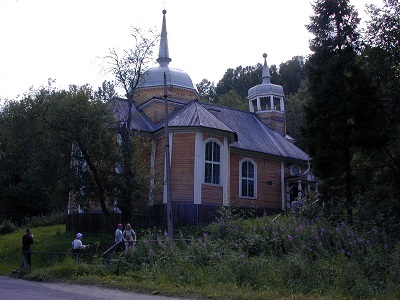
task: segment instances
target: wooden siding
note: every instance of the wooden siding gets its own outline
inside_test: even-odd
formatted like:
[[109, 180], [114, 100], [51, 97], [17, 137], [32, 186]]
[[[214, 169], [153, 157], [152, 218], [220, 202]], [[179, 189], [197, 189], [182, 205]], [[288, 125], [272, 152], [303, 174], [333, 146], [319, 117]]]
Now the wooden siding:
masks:
[[202, 204], [206, 204], [223, 205], [223, 190], [222, 186], [218, 186], [209, 184], [202, 184]]
[[[281, 163], [278, 161], [274, 161], [256, 157], [239, 155], [240, 154], [231, 153], [230, 162], [231, 177], [230, 178], [230, 205], [246, 207], [253, 207], [258, 209], [279, 210], [281, 207]], [[252, 159], [257, 165], [257, 194], [255, 198], [244, 198], [240, 197], [239, 192], [240, 177], [239, 170], [240, 169], [239, 165], [240, 161], [245, 158]]]
[[157, 204], [162, 204], [163, 202], [163, 195], [164, 173], [164, 165], [165, 157], [164, 159], [165, 151], [165, 141], [164, 137], [163, 137], [156, 139], [156, 149], [155, 158], [154, 171], [157, 179], [159, 180], [154, 183], [158, 187], [155, 192], [154, 197], [154, 203]]
[[[154, 97], [155, 95], [159, 97], [163, 97], [164, 93], [164, 89], [163, 87], [159, 87], [157, 88], [141, 89], [136, 92], [135, 97], [135, 103], [137, 106], [141, 104]], [[194, 91], [185, 90], [177, 88], [172, 87], [168, 87], [169, 98], [181, 100], [184, 100], [188, 102], [195, 100], [197, 97]]]
[[[153, 104], [146, 107], [142, 110], [153, 123], [153, 124], [157, 124], [164, 119], [165, 115], [165, 104], [162, 102], [154, 102]], [[174, 110], [175, 112], [176, 108], [177, 107], [169, 105], [168, 108], [168, 114], [171, 114]]]
[[190, 133], [186, 134], [174, 134], [173, 136], [171, 162], [171, 196], [174, 202], [176, 201], [181, 202], [189, 202], [193, 203], [194, 183], [194, 164], [195, 142], [195, 133]]

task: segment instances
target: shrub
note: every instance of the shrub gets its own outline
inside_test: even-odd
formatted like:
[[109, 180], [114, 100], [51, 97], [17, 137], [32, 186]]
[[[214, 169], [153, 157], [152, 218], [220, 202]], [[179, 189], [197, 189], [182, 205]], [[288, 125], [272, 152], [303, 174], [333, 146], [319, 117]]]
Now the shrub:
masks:
[[17, 230], [18, 228], [12, 221], [8, 220], [4, 220], [0, 225], [0, 234], [2, 234], [2, 235], [11, 233]]

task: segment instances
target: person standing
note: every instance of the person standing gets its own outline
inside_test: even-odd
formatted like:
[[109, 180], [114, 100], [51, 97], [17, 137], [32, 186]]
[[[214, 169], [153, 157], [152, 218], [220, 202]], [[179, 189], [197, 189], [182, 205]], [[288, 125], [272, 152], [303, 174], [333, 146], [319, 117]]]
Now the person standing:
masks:
[[34, 243], [34, 238], [32, 232], [32, 231], [29, 227], [28, 229], [27, 227], [26, 232], [22, 237], [22, 250], [23, 260], [23, 264], [24, 272], [29, 266], [29, 270], [31, 267], [31, 248], [30, 248], [35, 242]]
[[117, 251], [120, 251], [124, 249], [124, 246], [123, 241], [124, 241], [122, 229], [123, 225], [122, 224], [118, 224], [115, 233], [115, 238], [114, 240], [117, 245], [116, 248]]
[[128, 222], [125, 227], [125, 229], [123, 233], [123, 237], [125, 241], [125, 250], [133, 250], [134, 246], [135, 241], [136, 243], [136, 234], [134, 230], [132, 229], [130, 224]]
[[72, 243], [73, 253], [80, 253], [82, 248], [83, 249], [84, 249], [88, 247], [88, 245], [83, 245], [81, 239], [83, 235], [84, 234], [78, 233], [76, 236], [75, 240]]

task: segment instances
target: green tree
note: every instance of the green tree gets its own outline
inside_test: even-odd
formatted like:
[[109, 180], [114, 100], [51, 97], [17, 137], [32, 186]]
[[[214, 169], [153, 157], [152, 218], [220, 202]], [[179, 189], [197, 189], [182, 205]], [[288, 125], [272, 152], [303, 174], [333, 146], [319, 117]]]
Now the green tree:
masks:
[[388, 143], [382, 145], [379, 151], [359, 153], [356, 162], [358, 177], [363, 178], [357, 182], [361, 191], [365, 196], [362, 200], [363, 205], [366, 209], [362, 216], [366, 220], [373, 220], [378, 223], [389, 225], [397, 231], [396, 227], [400, 220], [400, 202], [399, 198], [400, 188], [400, 151], [399, 147], [400, 141], [400, 56], [400, 2], [391, 0], [385, 0], [383, 7], [379, 8], [373, 5], [368, 6], [368, 11], [371, 17], [364, 36], [363, 68], [371, 79], [384, 109], [382, 113], [385, 128], [381, 130], [388, 136]]
[[218, 104], [224, 106], [233, 108], [241, 110], [248, 110], [248, 103], [241, 97], [237, 94], [235, 90], [232, 90], [228, 92], [219, 97]]
[[116, 144], [113, 129], [115, 127], [113, 115], [106, 102], [94, 99], [94, 94], [92, 90], [89, 86], [70, 86], [70, 90], [50, 93], [46, 92], [36, 97], [41, 100], [41, 107], [37, 114], [52, 133], [55, 138], [63, 144], [69, 145], [70, 149], [72, 163], [74, 167], [80, 166], [81, 172], [74, 172], [78, 176], [73, 176], [71, 184], [72, 189], [76, 191], [81, 189], [81, 197], [77, 197], [82, 207], [89, 207], [91, 202], [99, 203], [103, 211], [106, 215], [110, 214], [107, 205], [108, 200], [113, 198], [112, 190], [113, 184], [112, 180], [114, 173], [113, 169], [116, 163]]
[[120, 176], [121, 180], [120, 189], [120, 205], [123, 221], [130, 222], [132, 218], [132, 203], [138, 202], [139, 186], [140, 179], [135, 176], [136, 170], [134, 153], [135, 137], [131, 129], [133, 124], [132, 115], [134, 103], [134, 95], [140, 82], [146, 80], [144, 74], [150, 61], [154, 45], [158, 38], [151, 30], [145, 32], [139, 28], [133, 28], [132, 35], [134, 42], [134, 48], [124, 51], [121, 53], [116, 49], [111, 49], [109, 55], [105, 57], [105, 69], [115, 77], [116, 86], [121, 89], [126, 99], [126, 103], [128, 108], [124, 122], [120, 122], [117, 129], [117, 134], [120, 140], [120, 152], [121, 156], [120, 167]]
[[305, 122], [304, 133], [307, 140], [308, 148], [313, 158], [315, 170], [330, 186], [329, 193], [337, 199], [344, 196], [347, 215], [349, 222], [353, 222], [353, 184], [352, 161], [355, 152], [360, 148], [373, 148], [381, 144], [383, 140], [379, 128], [380, 107], [376, 92], [367, 74], [360, 68], [358, 60], [359, 40], [359, 35], [357, 31], [359, 20], [356, 10], [345, 0], [317, 0], [313, 6], [315, 15], [311, 17], [311, 21], [307, 28], [315, 36], [310, 42], [310, 47], [313, 52], [306, 65], [309, 83], [310, 98], [305, 107]]
[[108, 81], [104, 80], [101, 87], [98, 87], [98, 90], [94, 92], [94, 95], [95, 99], [106, 101], [118, 96], [118, 95], [115, 89], [115, 83], [110, 81]]
[[213, 82], [208, 81], [210, 80], [204, 79], [198, 84], [196, 84], [197, 89], [199, 93], [201, 101], [204, 102], [214, 102], [215, 97], [216, 93], [216, 88]]
[[286, 123], [286, 130], [288, 135], [292, 137], [295, 141], [296, 145], [303, 149], [307, 149], [307, 142], [302, 134], [301, 127], [304, 122], [305, 115], [304, 108], [305, 104], [310, 101], [309, 84], [307, 80], [303, 80], [298, 90], [295, 94], [290, 94], [285, 97]]
[[[70, 146], [60, 142], [47, 127], [38, 116], [38, 112], [41, 108], [43, 100], [33, 92], [19, 101], [9, 101], [3, 106], [0, 116], [0, 145], [2, 156], [0, 160], [0, 217], [12, 219], [17, 222], [21, 222], [26, 217], [45, 215], [55, 212], [66, 211], [66, 198], [69, 188], [69, 174]], [[43, 95], [44, 91], [37, 91], [37, 95]], [[63, 96], [59, 94], [53, 96]]]
[[300, 56], [295, 56], [290, 60], [280, 64], [279, 67], [278, 83], [282, 86], [286, 95], [294, 94], [299, 90], [301, 82], [306, 78], [304, 57]]
[[[0, 184], [1, 188], [0, 199], [1, 204], [0, 213], [2, 217], [11, 218], [19, 222], [25, 217], [30, 216], [45, 215], [55, 211], [65, 211], [67, 206], [67, 195], [71, 190], [84, 190], [84, 196], [78, 199], [83, 207], [90, 205], [90, 200], [100, 205], [104, 212], [108, 212], [106, 201], [114, 196], [107, 191], [113, 191], [113, 169], [116, 153], [114, 133], [112, 132], [114, 119], [105, 101], [95, 100], [91, 88], [87, 86], [80, 87], [72, 86], [69, 91], [53, 89], [49, 86], [29, 93], [20, 101], [11, 101], [1, 110], [0, 135], [0, 143], [2, 152], [5, 156], [0, 161]], [[84, 171], [71, 174], [71, 159], [75, 166], [85, 166]]]
[[248, 91], [250, 88], [260, 83], [261, 82], [262, 66], [261, 64], [256, 64], [258, 65], [244, 67], [240, 66], [235, 69], [228, 69], [225, 73], [223, 77], [218, 83], [216, 87], [216, 95], [217, 93], [216, 101], [218, 104], [218, 97], [219, 97], [233, 90], [243, 99], [246, 99]]

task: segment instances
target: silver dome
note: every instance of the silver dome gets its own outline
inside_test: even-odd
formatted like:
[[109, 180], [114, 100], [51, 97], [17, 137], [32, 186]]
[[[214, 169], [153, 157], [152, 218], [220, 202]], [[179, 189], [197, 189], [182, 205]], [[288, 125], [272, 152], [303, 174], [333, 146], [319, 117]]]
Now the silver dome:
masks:
[[138, 88], [146, 88], [159, 87], [164, 85], [164, 72], [166, 75], [166, 83], [168, 86], [172, 86], [185, 89], [195, 90], [193, 83], [189, 75], [185, 72], [179, 69], [171, 68], [167, 66], [161, 66], [157, 67], [151, 68], [145, 72], [142, 82], [138, 86]]
[[248, 90], [248, 97], [254, 97], [261, 94], [272, 94], [282, 96], [284, 96], [284, 92], [282, 86], [273, 84], [260, 84], [258, 85], [253, 87]]
[[283, 87], [279, 85], [272, 84], [270, 81], [271, 77], [269, 71], [269, 70], [266, 59], [267, 58], [267, 54], [263, 53], [264, 61], [264, 62], [262, 74], [262, 83], [253, 87], [248, 90], [248, 98], [251, 98], [256, 97], [259, 95], [263, 95], [267, 94], [270, 95], [275, 95], [284, 97], [284, 94]]
[[146, 71], [141, 81], [138, 85], [139, 90], [140, 89], [158, 87], [164, 86], [164, 72], [166, 75], [166, 84], [169, 86], [173, 86], [179, 88], [185, 89], [196, 90], [191, 79], [187, 73], [179, 69], [171, 68], [168, 66], [172, 59], [169, 56], [169, 51], [167, 34], [166, 23], [166, 10], [162, 10], [163, 16], [162, 28], [160, 41], [159, 54], [157, 61], [160, 65], [157, 67], [151, 68]]

